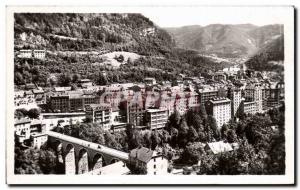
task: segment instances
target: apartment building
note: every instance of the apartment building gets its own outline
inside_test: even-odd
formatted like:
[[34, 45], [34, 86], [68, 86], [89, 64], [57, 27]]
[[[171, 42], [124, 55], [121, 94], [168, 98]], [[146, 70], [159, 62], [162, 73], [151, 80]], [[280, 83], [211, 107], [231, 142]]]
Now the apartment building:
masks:
[[231, 109], [232, 114], [231, 112], [232, 118], [233, 118], [237, 116], [238, 116], [238, 114], [241, 108], [242, 98], [242, 93], [240, 89], [236, 88], [231, 88], [229, 89], [228, 90], [228, 97], [231, 101], [231, 105], [232, 111]]
[[247, 85], [244, 91], [244, 97], [246, 102], [250, 102], [254, 101], [257, 102], [258, 108], [258, 112], [262, 112], [263, 108], [263, 99], [262, 88], [260, 86], [256, 85]]
[[259, 112], [258, 107], [258, 103], [254, 101], [250, 102], [244, 102], [243, 100], [241, 109], [244, 114], [254, 114]]
[[231, 118], [231, 100], [227, 98], [215, 98], [213, 99], [208, 101], [206, 106], [208, 114], [213, 116], [216, 119], [217, 125], [219, 128], [223, 126], [221, 125], [228, 123]]
[[168, 110], [166, 109], [162, 109], [150, 108], [146, 110], [146, 117], [145, 115], [146, 124], [151, 130], [164, 128], [168, 120]]
[[212, 99], [218, 97], [218, 90], [214, 88], [206, 88], [198, 90], [199, 97], [199, 101], [201, 105], [205, 105], [206, 103], [207, 102]]
[[46, 50], [33, 50], [33, 57], [39, 59], [45, 59], [46, 54]]
[[89, 104], [91, 105], [87, 105], [85, 109], [86, 116], [92, 118], [92, 122], [95, 123], [100, 123], [104, 128], [105, 129], [109, 129], [111, 123], [112, 111], [110, 107], [108, 106], [102, 106], [99, 104]]

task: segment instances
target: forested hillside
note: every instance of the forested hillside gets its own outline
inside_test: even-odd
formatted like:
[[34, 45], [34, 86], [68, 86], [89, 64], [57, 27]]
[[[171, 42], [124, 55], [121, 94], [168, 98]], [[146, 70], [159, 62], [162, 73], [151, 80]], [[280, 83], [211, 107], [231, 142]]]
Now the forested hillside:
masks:
[[[65, 86], [74, 84], [81, 78], [87, 78], [100, 85], [119, 82], [140, 82], [146, 77], [154, 77], [159, 81], [165, 80], [174, 81], [179, 73], [195, 76], [210, 69], [220, 69], [224, 67], [224, 63], [217, 63], [208, 58], [201, 57], [197, 51], [189, 51], [182, 49], [176, 49], [174, 39], [165, 30], [158, 27], [151, 21], [147, 18], [140, 14], [58, 14], [54, 13], [46, 14], [27, 13], [29, 14], [15, 14], [15, 50], [17, 55], [19, 49], [44, 49], [47, 51], [45, 60], [29, 58], [21, 58], [15, 55], [15, 84], [20, 85], [27, 83], [33, 82], [41, 86]], [[112, 53], [116, 56], [111, 58], [114, 62], [118, 63], [118, 67], [113, 67], [110, 62], [104, 56]], [[134, 59], [125, 55], [134, 55]], [[103, 77], [103, 71], [107, 73]]]
[[163, 54], [169, 51], [174, 44], [171, 37], [163, 30], [155, 26], [152, 21], [140, 14], [68, 14], [54, 13], [48, 14], [42, 13], [30, 13], [26, 14], [15, 14], [15, 47], [18, 48], [30, 47], [35, 48], [44, 48], [55, 51], [62, 50], [75, 50], [79, 51], [94, 50], [112, 50], [110, 51], [121, 50], [135, 52], [146, 55], [153, 54]]
[[281, 36], [273, 40], [268, 43], [258, 51], [248, 60], [247, 60], [245, 64], [246, 64], [248, 68], [260, 71], [266, 71], [283, 70], [284, 64], [283, 66], [284, 56], [284, 40], [283, 36]]

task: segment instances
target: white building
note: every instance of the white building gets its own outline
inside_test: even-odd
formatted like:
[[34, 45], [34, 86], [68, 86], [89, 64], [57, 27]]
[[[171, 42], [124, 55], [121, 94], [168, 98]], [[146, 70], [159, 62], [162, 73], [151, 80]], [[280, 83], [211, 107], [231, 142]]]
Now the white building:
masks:
[[140, 147], [142, 148], [137, 148], [130, 151], [129, 158], [129, 165], [136, 167], [145, 168], [146, 168], [147, 171], [147, 175], [164, 175], [168, 174], [168, 170], [169, 162], [163, 155], [144, 147]]
[[237, 89], [229, 89], [228, 92], [228, 97], [231, 101], [231, 103], [232, 113], [231, 113], [233, 118], [237, 116], [239, 111], [240, 111], [241, 107], [242, 99], [242, 95], [241, 90], [236, 88]]
[[223, 125], [227, 123], [228, 123], [231, 118], [231, 100], [227, 98], [217, 98], [210, 100], [207, 104], [207, 112], [208, 114], [213, 116], [216, 119], [217, 125], [219, 128]]
[[149, 126], [151, 130], [155, 129], [159, 129], [164, 128], [168, 120], [168, 110], [166, 109], [151, 109], [151, 108], [146, 110], [146, 116], [147, 126]]
[[44, 50], [33, 50], [33, 54], [34, 58], [41, 59], [45, 59], [46, 53], [46, 51]]
[[32, 50], [26, 49], [22, 49], [24, 50], [20, 50], [19, 55], [19, 57], [24, 58], [32, 58]]

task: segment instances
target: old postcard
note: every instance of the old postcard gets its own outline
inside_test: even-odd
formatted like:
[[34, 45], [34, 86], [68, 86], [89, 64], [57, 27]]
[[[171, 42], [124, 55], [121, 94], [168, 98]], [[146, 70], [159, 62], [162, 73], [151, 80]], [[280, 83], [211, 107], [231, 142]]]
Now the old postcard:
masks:
[[7, 90], [6, 163], [8, 184], [185, 184], [294, 184], [294, 46], [294, 8], [290, 6], [239, 6], [202, 6], [100, 7], [45, 7], [41, 6], [31, 7], [7, 7]]

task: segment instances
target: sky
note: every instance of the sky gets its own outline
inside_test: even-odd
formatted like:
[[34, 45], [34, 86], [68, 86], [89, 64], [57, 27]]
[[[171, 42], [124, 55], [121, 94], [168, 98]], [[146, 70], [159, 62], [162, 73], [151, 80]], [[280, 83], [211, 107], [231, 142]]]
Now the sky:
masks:
[[283, 24], [286, 18], [286, 12], [289, 7], [281, 8], [283, 7], [155, 7], [151, 9], [144, 9], [142, 12], [143, 15], [149, 18], [156, 24], [161, 27], [177, 27], [189, 25], [198, 25], [205, 26], [211, 24], [253, 24], [259, 26], [271, 24]]

